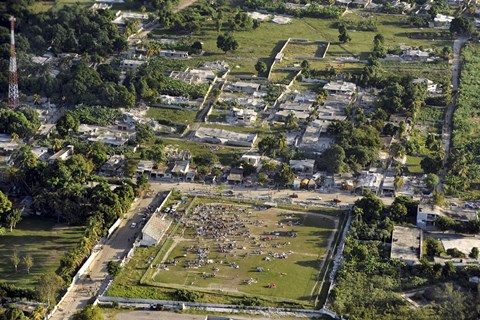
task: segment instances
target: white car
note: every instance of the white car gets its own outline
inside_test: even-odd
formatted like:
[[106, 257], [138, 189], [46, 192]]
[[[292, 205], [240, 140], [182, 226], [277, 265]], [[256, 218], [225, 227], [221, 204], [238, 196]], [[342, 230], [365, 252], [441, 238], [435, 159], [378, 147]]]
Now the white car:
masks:
[[130, 227], [133, 229], [137, 227], [137, 225], [134, 221], [133, 224], [132, 222]]

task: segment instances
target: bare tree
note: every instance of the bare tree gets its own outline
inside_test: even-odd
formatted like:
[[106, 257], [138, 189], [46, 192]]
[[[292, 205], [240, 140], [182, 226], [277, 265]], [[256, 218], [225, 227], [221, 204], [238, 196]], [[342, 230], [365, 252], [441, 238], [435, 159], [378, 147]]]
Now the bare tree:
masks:
[[27, 273], [29, 273], [31, 268], [33, 265], [33, 259], [31, 255], [27, 255], [23, 257], [23, 261], [27, 270]]
[[16, 250], [14, 250], [13, 255], [11, 257], [11, 261], [15, 268], [15, 272], [16, 274], [18, 270], [18, 266], [20, 263], [20, 258]]

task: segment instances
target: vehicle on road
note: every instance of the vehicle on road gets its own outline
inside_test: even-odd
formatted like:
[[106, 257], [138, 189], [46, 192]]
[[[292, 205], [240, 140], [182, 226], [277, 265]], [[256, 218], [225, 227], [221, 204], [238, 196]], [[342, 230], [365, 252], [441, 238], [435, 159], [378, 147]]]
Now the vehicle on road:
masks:
[[340, 199], [336, 198], [332, 199], [331, 201], [335, 203], [339, 203], [342, 202]]
[[298, 195], [294, 193], [288, 196], [291, 198], [298, 198]]
[[137, 227], [137, 223], [133, 222], [132, 221], [130, 228], [131, 228], [133, 229]]

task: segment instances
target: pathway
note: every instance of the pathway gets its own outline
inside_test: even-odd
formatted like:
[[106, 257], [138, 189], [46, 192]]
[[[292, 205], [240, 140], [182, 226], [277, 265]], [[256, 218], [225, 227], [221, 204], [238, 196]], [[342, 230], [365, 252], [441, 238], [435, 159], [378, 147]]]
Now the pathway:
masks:
[[[445, 156], [443, 160], [443, 170], [440, 177], [442, 182], [446, 174], [446, 166], [448, 162], [450, 156], [451, 150], [451, 142], [453, 126], [453, 117], [456, 106], [457, 100], [457, 92], [459, 85], [460, 74], [461, 68], [461, 50], [464, 45], [468, 39], [467, 37], [460, 37], [454, 41], [453, 49], [454, 53], [454, 58], [452, 64], [452, 89], [453, 95], [451, 103], [446, 107], [445, 112], [445, 119], [442, 131], [442, 138], [444, 146], [445, 152]], [[438, 191], [443, 192], [443, 185], [441, 182], [438, 187]]]

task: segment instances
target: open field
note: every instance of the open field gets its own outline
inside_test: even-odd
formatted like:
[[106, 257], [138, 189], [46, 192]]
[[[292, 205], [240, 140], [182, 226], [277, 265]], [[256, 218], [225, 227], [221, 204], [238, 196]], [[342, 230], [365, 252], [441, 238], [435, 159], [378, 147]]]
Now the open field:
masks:
[[165, 108], [155, 108], [151, 107], [147, 112], [147, 117], [149, 117], [158, 120], [165, 120], [169, 121], [173, 123], [185, 124], [189, 124], [194, 122], [197, 114], [197, 111], [169, 109]]
[[193, 157], [207, 154], [213, 152], [219, 157], [219, 161], [224, 165], [229, 165], [233, 162], [237, 160], [237, 154], [239, 158], [242, 153], [249, 149], [247, 148], [238, 148], [230, 147], [219, 145], [215, 145], [196, 142], [186, 140], [162, 138], [161, 139], [166, 145], [169, 144], [176, 146], [180, 149], [185, 149], [190, 151]]
[[[200, 61], [225, 60], [233, 67], [232, 75], [256, 74], [254, 66], [259, 59], [271, 64], [275, 56], [289, 37], [312, 39], [330, 41], [331, 45], [326, 55], [326, 60], [353, 55], [362, 59], [366, 59], [373, 46], [373, 38], [378, 32], [385, 36], [385, 47], [394, 48], [400, 45], [419, 46], [426, 48], [437, 48], [453, 44], [448, 40], [430, 40], [409, 38], [408, 34], [421, 31], [416, 28], [408, 27], [403, 21], [405, 17], [401, 15], [376, 15], [377, 19], [378, 31], [374, 32], [354, 31], [349, 32], [352, 41], [343, 45], [338, 42], [338, 29], [333, 27], [334, 20], [307, 18], [293, 18], [291, 24], [279, 25], [269, 22], [262, 23], [259, 28], [246, 32], [235, 32], [234, 36], [239, 43], [239, 49], [235, 52], [226, 54], [216, 47], [216, 39], [218, 35], [213, 22], [205, 21], [202, 30], [193, 37], [203, 42], [206, 53], [204, 56], [192, 59], [189, 63], [195, 63]], [[354, 13], [345, 15], [342, 19], [351, 20], [357, 20], [366, 19]], [[168, 36], [168, 33], [156, 30], [155, 34], [162, 34]], [[432, 29], [424, 28], [421, 32], [427, 32]]]
[[314, 57], [321, 58], [325, 53], [327, 47], [327, 43], [322, 43], [304, 42], [306, 43], [298, 42], [294, 42], [290, 41], [283, 52], [286, 59], [296, 59], [299, 57]]
[[[121, 296], [172, 299], [175, 289], [184, 288], [201, 292], [203, 296], [198, 301], [225, 303], [231, 303], [244, 296], [259, 297], [267, 304], [284, 302], [313, 307], [314, 297], [318, 294], [317, 277], [329, 246], [334, 237], [338, 222], [337, 218], [329, 215], [290, 211], [279, 209], [260, 210], [247, 204], [213, 203], [205, 204], [209, 199], [202, 199], [184, 219], [177, 230], [172, 227], [169, 235], [159, 247], [139, 249], [136, 256], [126, 267], [108, 294]], [[152, 263], [157, 268], [149, 269], [150, 260], [155, 257]], [[140, 277], [147, 286], [138, 284]], [[142, 269], [146, 272], [142, 277]]]
[[[0, 236], [0, 281], [3, 281], [24, 287], [32, 287], [37, 277], [41, 274], [46, 272], [55, 271], [59, 266], [61, 258], [65, 252], [71, 250], [80, 240], [82, 236], [83, 227], [68, 227], [64, 225], [58, 225], [54, 222], [56, 221], [34, 217], [30, 218], [24, 218], [12, 232], [7, 231], [6, 235]], [[18, 273], [13, 272], [15, 271], [10, 259], [15, 249], [20, 257], [31, 255], [34, 263], [28, 275], [22, 262], [20, 265]]]

